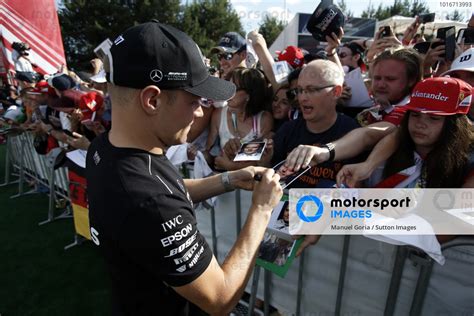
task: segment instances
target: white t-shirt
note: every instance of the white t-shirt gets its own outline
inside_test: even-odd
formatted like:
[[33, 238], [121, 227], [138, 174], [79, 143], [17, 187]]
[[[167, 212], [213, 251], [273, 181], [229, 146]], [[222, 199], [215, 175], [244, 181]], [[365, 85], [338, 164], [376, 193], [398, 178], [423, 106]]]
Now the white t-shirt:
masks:
[[19, 57], [15, 62], [15, 71], [20, 72], [34, 72], [31, 62], [25, 58]]

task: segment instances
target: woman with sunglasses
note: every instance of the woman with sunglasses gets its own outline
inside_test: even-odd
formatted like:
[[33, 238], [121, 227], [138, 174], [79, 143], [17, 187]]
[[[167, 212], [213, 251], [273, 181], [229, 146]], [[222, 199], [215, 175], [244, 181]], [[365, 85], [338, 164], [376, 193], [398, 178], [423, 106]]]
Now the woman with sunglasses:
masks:
[[[271, 114], [266, 111], [269, 92], [267, 82], [263, 73], [256, 69], [239, 68], [232, 72], [230, 80], [236, 85], [237, 91], [233, 98], [230, 99], [226, 107], [214, 111], [207, 143], [207, 153], [212, 148], [218, 137], [220, 148], [223, 148], [230, 141], [243, 143], [258, 139], [262, 139], [269, 136], [273, 127], [273, 119]], [[215, 159], [216, 169], [231, 170], [242, 168], [242, 162], [237, 163], [232, 161], [233, 157], [228, 156], [229, 155], [223, 152]]]

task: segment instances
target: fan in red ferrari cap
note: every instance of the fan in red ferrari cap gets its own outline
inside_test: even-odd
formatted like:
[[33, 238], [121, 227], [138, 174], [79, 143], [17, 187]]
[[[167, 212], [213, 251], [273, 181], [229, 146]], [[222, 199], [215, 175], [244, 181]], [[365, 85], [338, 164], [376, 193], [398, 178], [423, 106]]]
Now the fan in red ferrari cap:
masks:
[[286, 47], [283, 51], [277, 51], [278, 59], [280, 61], [285, 61], [289, 63], [294, 69], [299, 68], [303, 66], [304, 62], [304, 56], [303, 51], [299, 48], [295, 46], [291, 46]]
[[[417, 84], [412, 92], [410, 103], [406, 106], [407, 112], [401, 123], [397, 141], [398, 146], [394, 146], [395, 150], [386, 162], [384, 167], [383, 180], [376, 187], [421, 188], [449, 188], [474, 187], [474, 154], [473, 150], [474, 136], [466, 115], [469, 111], [472, 97], [472, 86], [459, 79], [444, 77], [428, 78]], [[344, 166], [338, 174], [338, 182], [354, 186], [356, 182], [370, 175], [380, 162], [380, 157], [375, 157], [371, 154], [366, 162], [358, 164]], [[376, 183], [376, 179], [372, 178], [372, 182]]]

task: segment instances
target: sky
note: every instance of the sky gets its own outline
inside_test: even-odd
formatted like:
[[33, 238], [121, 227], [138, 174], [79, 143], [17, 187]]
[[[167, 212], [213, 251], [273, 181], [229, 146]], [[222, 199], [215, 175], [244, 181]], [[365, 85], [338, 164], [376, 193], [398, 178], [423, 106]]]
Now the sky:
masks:
[[[257, 29], [266, 13], [277, 17], [281, 20], [285, 20], [289, 21], [294, 17], [296, 13], [312, 13], [319, 2], [318, 0], [230, 0], [234, 8], [237, 12], [241, 20], [244, 30], [248, 32], [252, 30]], [[437, 13], [437, 19], [441, 16], [444, 18], [446, 14], [454, 11], [456, 4], [460, 5], [461, 3], [470, 5], [470, 9], [462, 8], [457, 8], [463, 13], [466, 20], [470, 17], [474, 10], [474, 0], [424, 0], [431, 12]], [[389, 4], [393, 4], [394, 0], [345, 0], [348, 8], [355, 17], [360, 17], [361, 14], [371, 3], [376, 9], [380, 3]], [[447, 4], [449, 8], [444, 8], [440, 7], [441, 3]], [[193, 0], [181, 0], [181, 3], [191, 2]], [[63, 0], [55, 0], [57, 6]], [[335, 4], [339, 0], [333, 0]]]
[[[296, 13], [312, 13], [320, 1], [308, 0], [230, 0], [234, 8], [240, 17], [244, 30], [249, 31], [257, 29], [265, 14], [269, 14], [283, 20], [287, 19], [289, 21], [294, 17]], [[356, 18], [364, 11], [371, 3], [376, 9], [381, 2], [387, 5], [393, 3], [393, 1], [371, 0], [345, 0], [348, 8]], [[440, 7], [440, 1], [432, 0], [424, 0], [431, 12], [435, 12], [439, 16], [445, 17], [446, 13], [454, 10], [454, 8], [445, 9]], [[472, 9], [463, 9], [459, 8], [464, 14], [465, 18], [470, 17], [474, 9], [474, 0], [465, 0], [470, 3]], [[455, 5], [458, 0], [442, 0], [446, 3], [450, 3], [450, 5]], [[337, 0], [333, 1], [337, 4]]]

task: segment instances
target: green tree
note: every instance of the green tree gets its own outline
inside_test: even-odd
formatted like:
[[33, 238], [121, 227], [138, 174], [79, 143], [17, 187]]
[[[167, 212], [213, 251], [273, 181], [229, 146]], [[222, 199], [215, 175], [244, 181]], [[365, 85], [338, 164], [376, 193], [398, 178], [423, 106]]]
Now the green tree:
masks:
[[180, 7], [179, 0], [138, 0], [134, 1], [128, 0], [86, 0], [76, 1], [70, 0], [63, 2], [59, 12], [59, 17], [65, 50], [66, 55], [69, 67], [80, 69], [86, 69], [90, 59], [94, 57], [93, 49], [104, 40], [108, 38], [112, 39], [130, 26], [156, 19], [162, 22], [174, 25], [178, 25], [180, 14]]
[[374, 18], [378, 20], [383, 20], [393, 16], [398, 15], [410, 17], [424, 13], [427, 13], [429, 9], [426, 4], [425, 0], [394, 0], [393, 4], [388, 6], [384, 6], [381, 2], [375, 11], [374, 7], [370, 4], [362, 13], [361, 16], [365, 18]]
[[429, 8], [427, 6], [426, 2], [423, 0], [415, 0], [411, 2], [413, 3], [412, 4], [410, 12], [412, 16], [418, 15], [429, 12]]
[[454, 21], [458, 21], [463, 22], [464, 20], [464, 15], [463, 13], [458, 11], [459, 10], [455, 10], [452, 12], [447, 14], [445, 18], [448, 20]]
[[232, 7], [230, 1], [226, 0], [196, 0], [185, 6], [180, 23], [180, 28], [192, 37], [201, 48], [204, 55], [208, 55], [211, 48], [215, 46], [223, 35], [227, 32], [233, 31], [245, 35], [239, 17], [236, 11]]
[[364, 18], [375, 18], [375, 12], [376, 12], [374, 7], [370, 2], [368, 6], [361, 14], [361, 17]]
[[340, 0], [337, 2], [337, 6], [339, 7], [346, 17], [351, 18], [349, 17], [353, 17], [353, 12], [349, 10], [345, 1], [346, 0]]
[[267, 14], [260, 25], [259, 34], [260, 32], [265, 39], [267, 43], [268, 47], [270, 47], [276, 39], [278, 36], [283, 30], [285, 26], [283, 22], [275, 17]]

